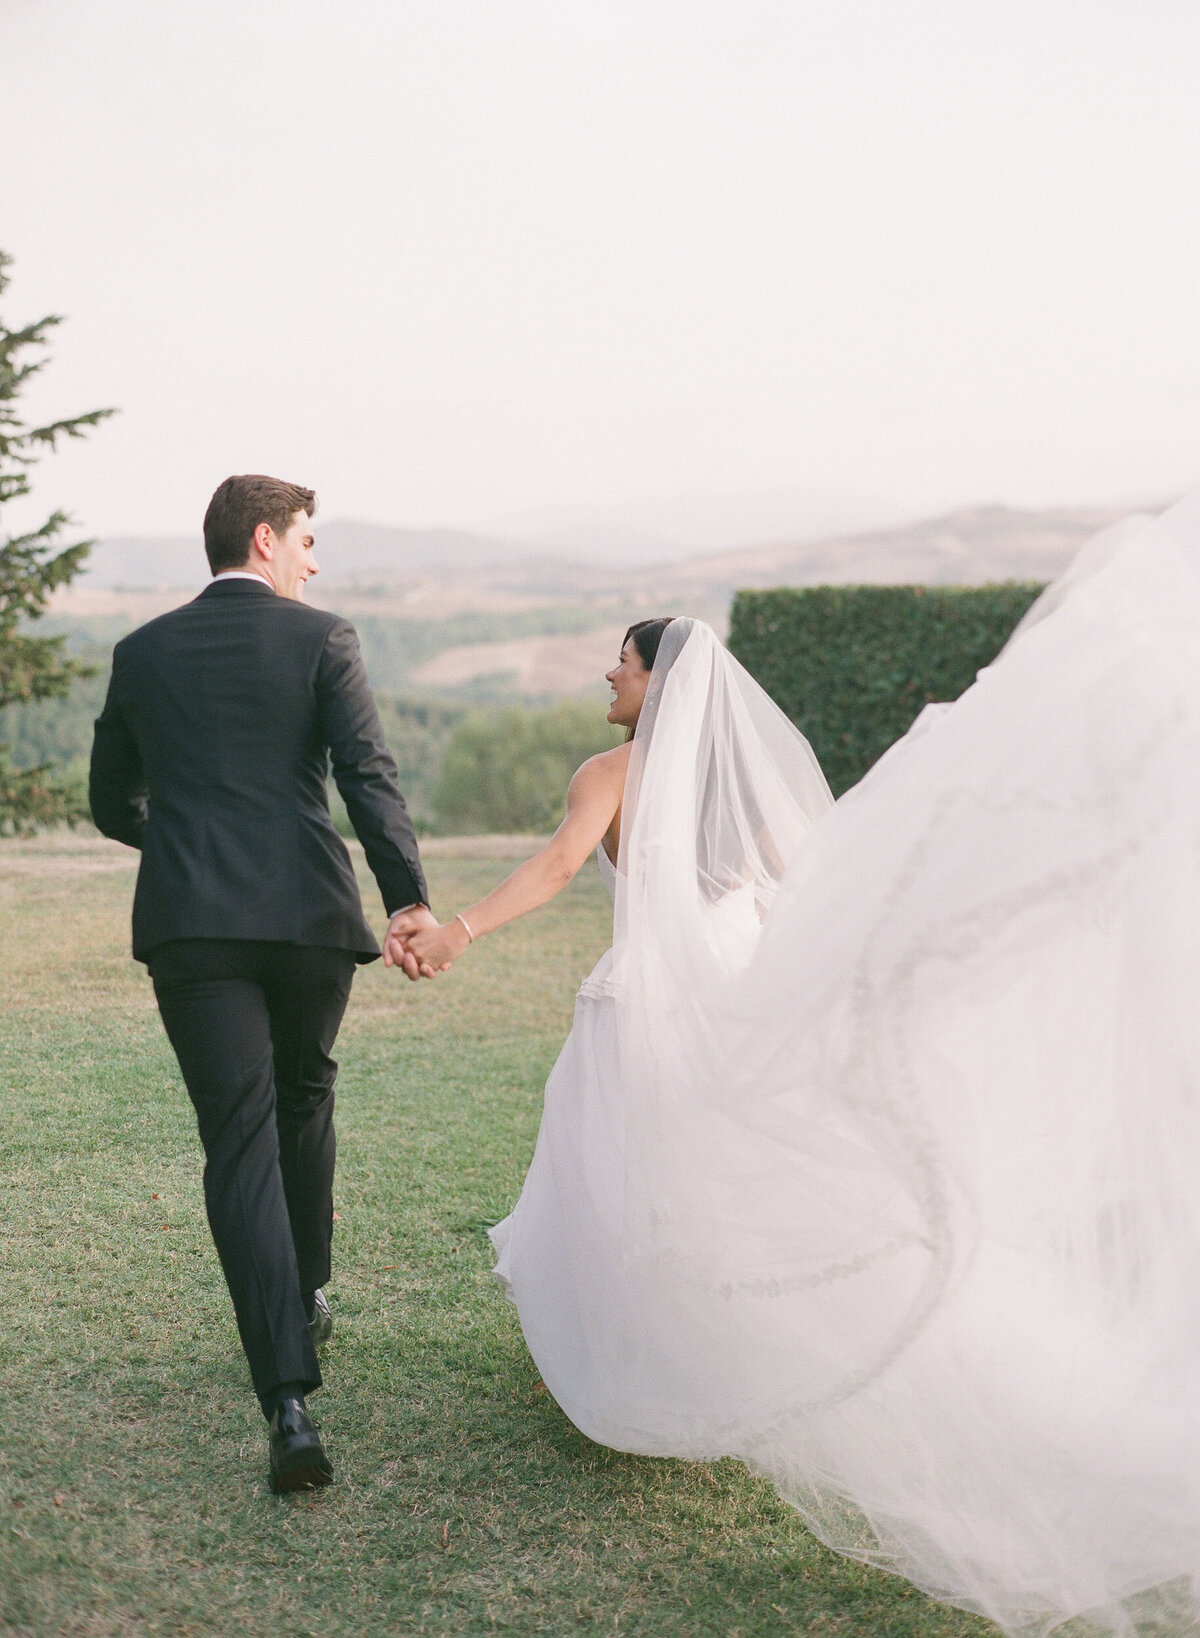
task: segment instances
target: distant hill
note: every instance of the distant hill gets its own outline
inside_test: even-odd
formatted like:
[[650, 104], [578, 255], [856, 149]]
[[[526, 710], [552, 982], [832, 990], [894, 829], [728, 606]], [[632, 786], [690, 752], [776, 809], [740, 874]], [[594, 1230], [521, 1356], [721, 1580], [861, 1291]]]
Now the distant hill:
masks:
[[641, 578], [659, 588], [702, 589], [708, 596], [745, 587], [830, 584], [978, 584], [1001, 580], [1047, 580], [1058, 574], [1086, 539], [1125, 512], [1099, 507], [1023, 509], [994, 505], [967, 508], [897, 526], [800, 543], [778, 542], [729, 553], [707, 554], [644, 573]]
[[449, 576], [502, 564], [541, 558], [547, 554], [519, 541], [448, 528], [424, 529], [396, 528], [351, 520], [335, 520], [320, 524], [317, 537], [322, 574], [327, 581], [404, 580], [428, 575]]
[[[640, 565], [615, 563], [599, 552], [586, 559], [532, 554], [529, 543], [451, 530], [404, 530], [340, 520], [322, 526], [319, 537], [322, 572], [309, 592], [312, 603], [336, 609], [357, 622], [376, 681], [384, 687], [536, 697], [574, 692], [603, 677], [628, 622], [650, 614], [688, 614], [705, 619], [723, 634], [732, 597], [738, 588], [839, 583], [977, 584], [998, 580], [1045, 581], [1057, 576], [1086, 538], [1122, 514], [1104, 507], [1021, 509], [996, 505], [960, 509], [937, 517], [818, 540], [768, 542], [755, 547]], [[103, 542], [87, 577], [55, 594], [54, 612], [63, 622], [86, 622], [92, 640], [108, 639], [193, 594], [208, 578], [199, 541], [122, 539]]]
[[[496, 596], [554, 601], [576, 597], [613, 595], [619, 588], [699, 590], [707, 603], [744, 585], [843, 583], [977, 583], [997, 579], [1050, 579], [1089, 535], [1122, 513], [1097, 507], [1022, 509], [995, 505], [967, 508], [890, 527], [813, 538], [765, 540], [759, 545], [658, 561], [647, 551], [635, 562], [612, 562], [598, 544], [588, 551], [550, 547], [547, 542], [446, 529], [406, 529], [341, 519], [319, 524], [320, 587], [360, 588], [422, 586], [437, 604], [437, 590], [458, 586], [457, 607], [472, 587], [489, 607]], [[81, 585], [93, 590], [195, 588], [208, 578], [200, 536], [196, 537], [112, 537], [95, 546]]]
[[[733, 594], [741, 587], [862, 583], [973, 584], [1007, 580], [1048, 581], [1062, 571], [1085, 540], [1123, 513], [1104, 508], [1018, 509], [992, 506], [965, 509], [891, 529], [877, 530], [801, 544], [779, 543], [742, 551], [706, 555], [635, 571], [592, 568], [580, 571], [573, 595], [614, 614], [590, 632], [450, 645], [413, 672], [413, 683], [429, 689], [454, 689], [503, 677], [516, 694], [568, 693], [597, 682], [615, 658], [626, 623], [649, 614], [689, 614], [709, 620], [723, 635]], [[474, 596], [510, 597], [530, 588], [530, 578], [503, 571], [476, 579]], [[451, 594], [449, 586], [428, 589], [431, 610]], [[567, 586], [558, 586], [559, 596], [570, 596]]]
[[[324, 582], [402, 581], [429, 575], [452, 575], [541, 555], [528, 545], [452, 529], [410, 530], [348, 520], [333, 520], [318, 527], [319, 561]], [[96, 590], [180, 588], [198, 588], [209, 576], [200, 533], [193, 537], [117, 537], [101, 540], [93, 550], [81, 583]]]

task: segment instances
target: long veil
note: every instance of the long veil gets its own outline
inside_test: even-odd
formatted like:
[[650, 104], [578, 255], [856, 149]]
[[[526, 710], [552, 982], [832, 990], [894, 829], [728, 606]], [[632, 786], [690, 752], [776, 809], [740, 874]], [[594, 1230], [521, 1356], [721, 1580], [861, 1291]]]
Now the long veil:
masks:
[[[820, 1043], [824, 1062], [808, 1062], [785, 1011], [753, 1026], [759, 952], [786, 879], [795, 883], [814, 830], [833, 810], [832, 796], [808, 743], [703, 623], [677, 618], [664, 633], [637, 731], [627, 786], [615, 900], [613, 972], [622, 1083], [627, 1103], [624, 1246], [627, 1273], [666, 1339], [689, 1338], [690, 1429], [708, 1428], [697, 1454], [725, 1449], [733, 1436], [765, 1435], [780, 1419], [841, 1398], [876, 1372], [922, 1322], [950, 1274], [952, 1245], [945, 1229], [944, 1181], [927, 1163], [927, 1135], [904, 1107], [882, 1143], [866, 1150], [854, 1118], [853, 1040]], [[772, 979], [787, 988], [801, 955], [789, 947]], [[818, 923], [805, 936], [815, 956], [834, 928]], [[790, 1011], [802, 1015], [815, 996], [792, 996]], [[804, 1370], [797, 1372], [796, 1336], [804, 1337]], [[756, 1077], [744, 1073], [750, 1060], [762, 1062]]]
[[612, 973], [621, 1111], [619, 1303], [595, 1351], [612, 1392], [584, 1430], [626, 1448], [689, 1456], [738, 1455], [770, 1476], [825, 1540], [1016, 1631], [1040, 1633], [1077, 1614], [1108, 1631], [1184, 1632], [1197, 1614], [1200, 1533], [1200, 531], [1194, 506], [1124, 527], [1047, 597], [1000, 658], [953, 707], [909, 736], [834, 808], [808, 747], [701, 624], [668, 626], [634, 745], [619, 864]]

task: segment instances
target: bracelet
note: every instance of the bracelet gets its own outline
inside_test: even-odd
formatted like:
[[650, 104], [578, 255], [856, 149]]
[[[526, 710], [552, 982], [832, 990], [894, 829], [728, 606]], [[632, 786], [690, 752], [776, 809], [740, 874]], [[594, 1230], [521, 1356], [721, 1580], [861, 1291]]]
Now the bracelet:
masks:
[[456, 915], [454, 919], [461, 923], [468, 936], [469, 943], [474, 943], [474, 935], [469, 925], [462, 913]]

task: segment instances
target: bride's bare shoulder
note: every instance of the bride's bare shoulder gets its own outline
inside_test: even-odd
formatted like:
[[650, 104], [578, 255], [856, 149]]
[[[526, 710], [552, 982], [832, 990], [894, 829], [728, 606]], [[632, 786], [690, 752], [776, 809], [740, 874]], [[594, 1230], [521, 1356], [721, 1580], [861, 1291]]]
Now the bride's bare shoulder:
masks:
[[613, 748], [596, 754], [583, 763], [578, 771], [591, 770], [597, 779], [624, 779], [632, 750], [632, 741], [627, 741]]
[[625, 742], [611, 749], [596, 754], [580, 765], [570, 783], [576, 791], [597, 790], [612, 787], [619, 790], [623, 788], [632, 748], [632, 742]]

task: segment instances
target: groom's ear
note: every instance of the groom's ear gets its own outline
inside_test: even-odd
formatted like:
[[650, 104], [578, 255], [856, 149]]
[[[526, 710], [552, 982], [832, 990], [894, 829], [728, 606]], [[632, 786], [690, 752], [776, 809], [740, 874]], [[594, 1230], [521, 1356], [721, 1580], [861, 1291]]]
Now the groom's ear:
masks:
[[265, 522], [260, 522], [254, 529], [251, 539], [251, 552], [255, 552], [269, 562], [272, 557], [278, 540], [271, 525]]

